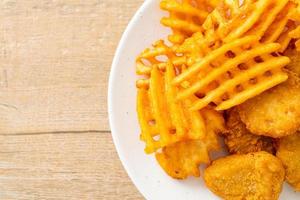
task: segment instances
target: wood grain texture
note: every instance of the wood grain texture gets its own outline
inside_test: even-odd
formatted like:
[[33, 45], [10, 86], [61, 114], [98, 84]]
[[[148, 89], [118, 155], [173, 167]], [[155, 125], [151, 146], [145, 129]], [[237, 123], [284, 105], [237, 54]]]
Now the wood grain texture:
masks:
[[108, 76], [113, 55], [121, 34], [132, 15], [141, 4], [143, 0], [116, 0], [112, 1], [104, 0], [29, 0], [23, 1], [15, 0], [0, 1], [0, 100], [0, 132], [7, 133], [17, 132], [19, 133], [55, 131], [96, 130], [109, 130], [107, 116], [106, 101]]
[[121, 165], [110, 136], [107, 115], [107, 87], [108, 75], [114, 52], [121, 35], [129, 20], [144, 0], [47, 0], [1, 0], [0, 5], [0, 153], [0, 199], [109, 199], [142, 199]]
[[142, 199], [128, 178], [126, 173], [123, 169], [116, 153], [109, 133], [67, 133], [63, 134], [50, 134], [18, 135], [0, 136], [0, 199], [81, 199]]

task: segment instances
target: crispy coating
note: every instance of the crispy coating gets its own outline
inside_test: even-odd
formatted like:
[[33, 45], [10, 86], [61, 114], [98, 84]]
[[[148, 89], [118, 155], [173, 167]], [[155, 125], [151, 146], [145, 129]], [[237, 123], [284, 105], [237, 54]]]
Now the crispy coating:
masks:
[[207, 186], [210, 190], [225, 200], [277, 200], [281, 191], [285, 173], [283, 166], [280, 160], [267, 152], [261, 151], [262, 152], [251, 153], [243, 155], [233, 155], [216, 160], [205, 170], [204, 179]]
[[255, 134], [269, 136], [274, 138], [278, 138], [293, 134], [300, 128], [300, 79], [295, 73], [289, 72], [289, 78], [287, 81], [256, 97], [247, 101], [239, 106], [238, 105], [238, 110], [242, 121], [245, 123], [248, 130]]
[[229, 111], [228, 116], [227, 123], [226, 121], [227, 130], [223, 133], [225, 140], [225, 144], [227, 145], [228, 149], [231, 154], [245, 154], [253, 152], [264, 151], [266, 151], [273, 154], [274, 152], [274, 147], [272, 138], [264, 136], [255, 135], [251, 133], [251, 132], [247, 130], [245, 124], [242, 122], [236, 109], [232, 109], [234, 110]]
[[282, 161], [284, 166], [286, 170], [286, 180], [296, 189], [294, 190], [300, 191], [300, 132], [296, 133], [298, 134], [293, 134], [293, 135], [282, 138], [279, 142], [279, 147], [277, 153], [277, 157]]

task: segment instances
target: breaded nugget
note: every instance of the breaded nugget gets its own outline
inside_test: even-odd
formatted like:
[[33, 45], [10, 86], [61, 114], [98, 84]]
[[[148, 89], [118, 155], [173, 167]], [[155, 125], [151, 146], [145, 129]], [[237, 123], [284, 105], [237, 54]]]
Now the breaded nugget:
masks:
[[300, 77], [300, 52], [295, 50], [296, 49], [288, 49], [285, 53], [285, 55], [289, 57], [291, 60], [291, 61], [287, 66], [288, 69], [296, 74]]
[[286, 170], [286, 180], [296, 189], [294, 190], [300, 191], [300, 132], [296, 132], [298, 133], [280, 139], [279, 143], [279, 147], [277, 153], [277, 157], [282, 161], [284, 166]]
[[285, 174], [284, 168], [280, 160], [271, 154], [261, 151], [262, 152], [251, 153], [243, 155], [233, 155], [219, 159], [213, 162], [212, 165], [207, 168], [204, 173], [204, 179], [208, 188], [223, 199], [232, 200], [274, 200], [278, 199], [280, 192], [281, 192]]
[[238, 110], [242, 121], [245, 123], [248, 130], [255, 134], [269, 136], [274, 138], [278, 138], [293, 134], [300, 128], [300, 79], [295, 73], [289, 72], [289, 79], [285, 82], [265, 92], [258, 96], [247, 101], [239, 106], [238, 105]]
[[232, 109], [232, 110], [228, 112], [228, 118], [226, 123], [227, 129], [223, 134], [225, 139], [225, 144], [227, 145], [228, 149], [231, 154], [245, 154], [253, 152], [264, 151], [266, 151], [270, 153], [274, 153], [274, 150], [273, 139], [269, 137], [256, 135], [252, 134], [251, 132], [247, 130], [245, 124], [241, 121], [238, 113], [236, 109]]

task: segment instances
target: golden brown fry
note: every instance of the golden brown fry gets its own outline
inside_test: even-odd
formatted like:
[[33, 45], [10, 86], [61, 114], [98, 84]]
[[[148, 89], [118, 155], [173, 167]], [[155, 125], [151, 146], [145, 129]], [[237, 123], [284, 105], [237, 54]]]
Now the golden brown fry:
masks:
[[[296, 40], [295, 44], [297, 51], [300, 51], [300, 28], [299, 26], [297, 27], [293, 30], [289, 31], [288, 36], [291, 38], [297, 39]], [[298, 1], [293, 1], [297, 4], [296, 9], [295, 8], [291, 14], [290, 13], [290, 18], [294, 21], [298, 23], [300, 22], [300, 2]]]
[[300, 77], [300, 52], [295, 50], [296, 49], [289, 49], [285, 52], [285, 56], [288, 56], [291, 60], [291, 61], [287, 66], [287, 68], [291, 71], [295, 73]]
[[222, 114], [210, 108], [206, 108], [201, 111], [201, 112], [204, 118], [206, 129], [206, 133], [204, 138], [203, 139], [209, 151], [216, 151], [220, 149], [220, 147], [218, 139], [217, 134], [225, 131], [225, 124], [224, 119]]
[[[169, 12], [171, 16], [162, 18], [162, 23], [167, 26], [172, 28], [173, 32], [169, 39], [175, 44], [179, 44], [180, 49], [176, 50], [179, 45], [175, 45], [168, 47], [161, 41], [156, 42], [153, 49], [147, 49], [137, 58], [137, 74], [149, 74], [151, 67], [146, 63], [158, 64], [160, 69], [165, 67], [165, 61], [155, 58], [161, 56], [167, 57], [176, 66], [181, 64], [190, 65], [212, 50], [218, 48], [225, 41], [228, 43], [245, 36], [256, 35], [262, 43], [270, 43], [275, 42], [281, 45], [279, 51], [283, 52], [288, 45], [291, 38], [288, 34], [295, 28], [295, 23], [289, 17], [295, 8], [295, 4], [287, 0], [278, 1], [266, 0], [259, 0], [255, 2], [249, 1], [245, 1], [242, 5], [237, 1], [220, 1], [216, 0], [212, 1], [202, 0], [161, 0], [161, 8]], [[176, 56], [175, 52], [183, 53], [183, 56]], [[192, 49], [190, 53], [184, 51]], [[181, 46], [182, 42], [186, 43]], [[189, 40], [188, 43], [185, 39]]]
[[[265, 43], [276, 42], [282, 45], [279, 51], [280, 52], [284, 52], [285, 50], [288, 46], [292, 38], [288, 34], [295, 29], [296, 25], [295, 21], [290, 18], [291, 13], [293, 13], [295, 9], [296, 5], [296, 4], [290, 1], [274, 1], [272, 2], [277, 2], [277, 8], [279, 8], [280, 12], [276, 14], [276, 8], [271, 10], [275, 11], [276, 15], [272, 16], [273, 15], [265, 11], [264, 15], [266, 15], [260, 18], [261, 21], [268, 21], [268, 19], [265, 20], [265, 17], [273, 20], [272, 24], [270, 25], [265, 26], [265, 28], [259, 28], [257, 29], [266, 30], [263, 35], [261, 41], [261, 42]], [[256, 34], [257, 28], [256, 28], [252, 28], [248, 34]], [[284, 7], [280, 6], [284, 5]]]
[[161, 148], [183, 140], [197, 140], [205, 137], [206, 127], [205, 120], [201, 111], [192, 111], [189, 109], [192, 99], [192, 98], [184, 100], [176, 103], [175, 99], [177, 92], [177, 87], [170, 84], [175, 76], [175, 67], [170, 63], [168, 63], [165, 72], [160, 71], [156, 65], [154, 65], [151, 71], [150, 79], [140, 80], [137, 81], [138, 94], [137, 97], [137, 110], [139, 121], [141, 128], [141, 138], [146, 144], [145, 153], [152, 153]]
[[[256, 1], [224, 1], [208, 16], [203, 25], [203, 30], [186, 39], [184, 43], [176, 49], [176, 52], [182, 53], [186, 57], [188, 69], [180, 74], [174, 79], [173, 83], [178, 86], [184, 82], [188, 82], [187, 86], [183, 87], [176, 98], [180, 99], [184, 99], [192, 95], [201, 94], [198, 100], [194, 102], [191, 109], [198, 110], [212, 103], [217, 105], [216, 110], [225, 110], [240, 104], [253, 97], [283, 82], [287, 79], [287, 75], [282, 72], [282, 67], [289, 63], [289, 59], [276, 54], [275, 52], [283, 52], [288, 45], [291, 39], [288, 33], [293, 30], [296, 26], [289, 16], [295, 8], [296, 4], [287, 0], [278, 1], [268, 0], [260, 0]], [[255, 35], [256, 39], [252, 36]]]
[[189, 82], [189, 87], [182, 88], [177, 95], [177, 99], [182, 100], [199, 93], [203, 93], [192, 105], [191, 110], [199, 110], [212, 103], [217, 105], [216, 110], [225, 110], [242, 103], [266, 90], [271, 88], [287, 79], [287, 74], [282, 71], [282, 68], [287, 65], [290, 61], [288, 57], [280, 56], [275, 56], [272, 54], [280, 49], [280, 45], [276, 43], [262, 44], [258, 43], [258, 38], [255, 36], [246, 36], [225, 44], [206, 55], [179, 75], [174, 78], [173, 84], [179, 86], [184, 82]]
[[238, 107], [239, 113], [242, 120], [246, 125], [246, 126], [251, 132], [259, 135], [263, 135], [272, 137], [277, 138], [289, 135], [295, 133], [300, 127], [300, 80], [298, 76], [293, 73], [289, 73], [289, 79], [285, 82], [278, 86], [254, 98], [249, 100], [243, 104]]
[[[198, 38], [198, 42], [197, 52], [199, 48], [204, 52], [209, 52], [211, 48], [214, 49], [218, 48], [221, 44], [231, 42], [239, 38], [251, 35], [255, 35], [260, 38], [260, 42], [265, 43], [271, 43], [275, 42], [281, 44], [280, 52], [283, 52], [292, 38], [287, 34], [296, 28], [294, 20], [290, 19], [290, 14], [294, 12], [296, 4], [288, 0], [275, 1], [271, 0], [245, 1], [242, 3], [235, 1], [229, 1], [223, 0], [215, 10], [208, 15], [203, 25], [202, 37]], [[193, 35], [191, 38], [195, 41], [197, 41], [197, 36]]]
[[216, 6], [219, 1], [217, 0], [161, 0], [160, 5], [161, 9], [169, 12], [169, 16], [161, 18], [161, 23], [165, 26], [171, 28], [173, 33], [168, 37], [169, 41], [175, 44], [180, 44], [188, 37], [192, 36], [193, 33], [197, 32], [202, 30], [202, 24], [208, 15]]
[[[165, 61], [158, 58], [162, 56], [173, 63], [180, 70], [183, 65], [188, 66], [189, 70], [179, 76], [173, 83], [179, 85], [184, 81], [188, 82], [188, 86], [183, 88], [183, 91], [178, 95], [178, 99], [186, 98], [199, 92], [208, 96], [193, 103], [192, 109], [199, 110], [212, 102], [218, 105], [217, 110], [225, 110], [241, 103], [284, 81], [288, 77], [279, 70], [289, 62], [285, 57], [272, 58], [269, 54], [278, 51], [283, 51], [288, 45], [291, 38], [287, 34], [296, 27], [294, 22], [290, 20], [289, 15], [295, 7], [295, 4], [287, 0], [277, 1], [268, 0], [248, 1], [241, 3], [238, 1], [222, 1], [218, 7], [216, 1], [212, 1], [200, 0], [196, 1], [188, 0], [181, 1], [173, 0], [161, 0], [161, 8], [170, 12], [170, 17], [162, 19], [162, 22], [173, 29], [173, 35], [170, 37], [173, 42], [181, 45], [167, 46], [161, 41], [155, 44], [153, 50], [147, 49], [137, 58], [137, 73], [149, 75], [153, 64], [157, 64], [159, 69], [164, 69], [166, 65]], [[261, 45], [257, 48], [258, 44], [251, 46], [252, 42], [238, 46], [233, 44], [237, 44], [236, 40], [250, 35], [255, 35], [260, 44], [272, 43], [270, 46]], [[260, 70], [254, 69], [247, 71], [239, 71], [236, 67], [240, 65], [253, 66], [257, 64]], [[226, 84], [223, 83], [228, 79], [227, 74], [234, 77], [240, 74], [242, 76]], [[263, 70], [269, 70], [273, 74], [267, 78], [263, 76]], [[218, 50], [225, 46], [224, 43], [233, 43], [227, 46], [227, 51], [223, 53]], [[205, 81], [196, 81], [203, 76], [209, 76]], [[226, 85], [218, 90], [214, 91], [217, 85]], [[252, 74], [248, 81], [243, 74]], [[255, 58], [260, 56], [261, 63], [256, 63]], [[203, 63], [207, 63], [206, 69], [200, 69]], [[233, 56], [237, 56], [232, 62], [228, 63], [227, 60], [231, 60]], [[217, 6], [210, 14], [207, 10]], [[255, 87], [247, 82], [256, 82]], [[246, 51], [250, 45], [252, 51]], [[236, 92], [235, 87], [243, 91]], [[198, 18], [197, 23], [194, 23], [194, 18]], [[209, 59], [207, 55], [213, 55]], [[219, 68], [213, 71], [211, 68]], [[191, 37], [191, 33], [196, 33], [192, 36]], [[227, 55], [231, 55], [228, 59]], [[273, 62], [276, 64], [269, 64]], [[238, 56], [244, 54], [244, 56]]]
[[205, 182], [208, 188], [223, 199], [233, 200], [275, 200], [279, 197], [284, 179], [284, 169], [280, 160], [271, 154], [264, 152], [257, 152], [244, 155], [232, 155], [215, 161], [205, 170], [204, 177]]
[[180, 56], [176, 55], [175, 48], [175, 47], [170, 46], [166, 45], [164, 41], [162, 40], [157, 40], [152, 46], [152, 48], [148, 48], [146, 49], [137, 57], [136, 62], [136, 73], [139, 75], [150, 75], [154, 64], [155, 65], [162, 71], [163, 71], [165, 70], [168, 62], [172, 62], [173, 65], [179, 68], [183, 65], [186, 64], [186, 60], [185, 56]]
[[275, 151], [272, 138], [252, 134], [251, 132], [247, 130], [245, 124], [242, 122], [236, 109], [230, 110], [229, 113], [228, 119], [226, 123], [227, 129], [223, 134], [225, 138], [225, 144], [227, 145], [228, 149], [231, 154], [245, 154], [253, 152], [264, 151], [268, 152], [273, 154]]
[[300, 133], [298, 132], [299, 133], [293, 135], [282, 138], [279, 141], [279, 147], [277, 152], [277, 156], [282, 162], [286, 170], [286, 180], [296, 189], [294, 190], [300, 191]]
[[199, 165], [202, 163], [207, 163], [210, 161], [207, 149], [205, 145], [199, 140], [192, 140], [190, 141], [184, 141], [173, 144], [163, 148], [161, 153], [156, 153], [156, 158], [158, 162], [168, 175], [174, 178], [179, 179], [184, 179], [190, 176], [200, 177]]
[[211, 151], [215, 151], [221, 149], [218, 140], [217, 133], [224, 131], [224, 122], [223, 118], [221, 114], [213, 110], [207, 109], [202, 111], [205, 120], [206, 130], [205, 137], [201, 139], [197, 140], [193, 140], [181, 141], [171, 145], [164, 147], [160, 153], [156, 153], [156, 158], [158, 162], [168, 175], [174, 178], [179, 179], [184, 179], [190, 176], [200, 177], [199, 165], [202, 163], [207, 163], [211, 161], [208, 154]]

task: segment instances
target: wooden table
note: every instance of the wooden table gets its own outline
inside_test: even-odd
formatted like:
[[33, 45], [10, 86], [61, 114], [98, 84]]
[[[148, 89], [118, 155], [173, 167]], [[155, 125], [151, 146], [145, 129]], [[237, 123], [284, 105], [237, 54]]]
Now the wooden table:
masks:
[[107, 84], [110, 67], [114, 52], [121, 35], [129, 20], [143, 1], [139, 0], [8, 0], [1, 0], [0, 5], [0, 149], [0, 199], [131, 199], [142, 199], [121, 165], [113, 144], [108, 124], [107, 109]]

